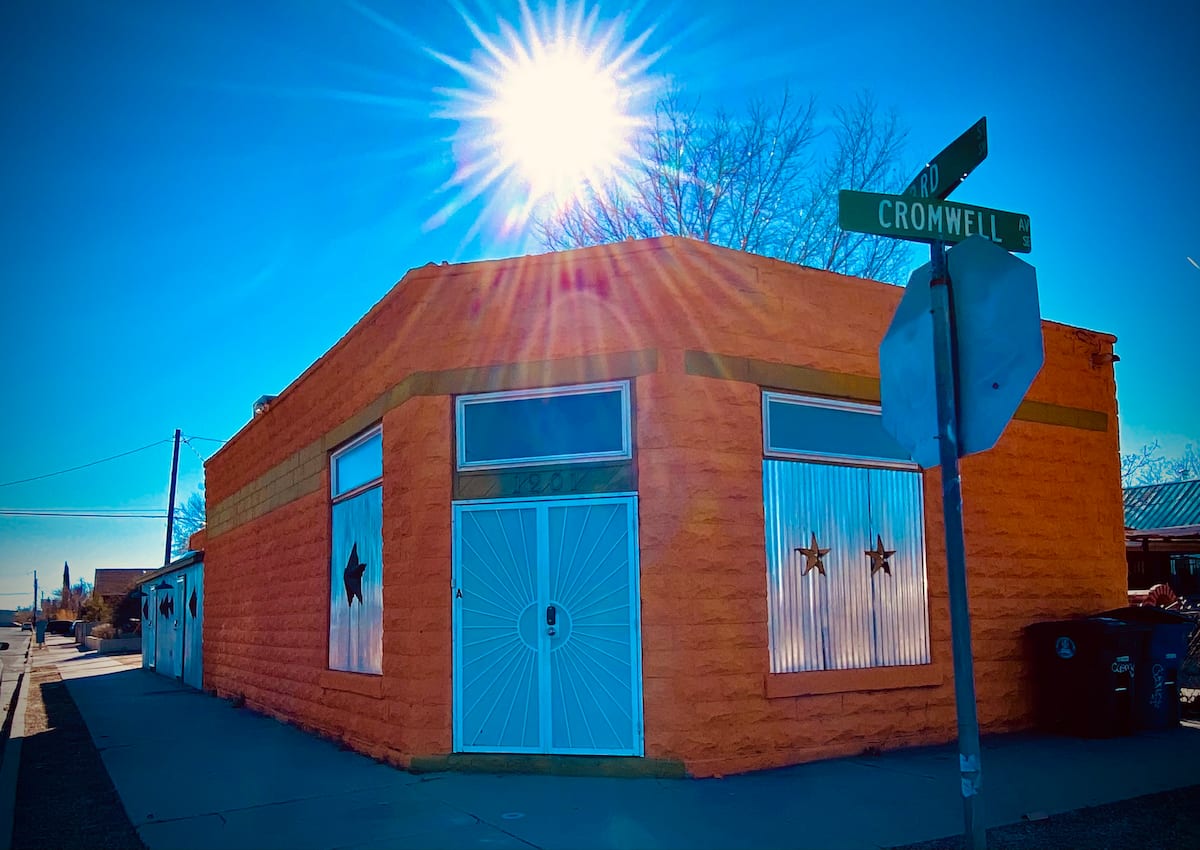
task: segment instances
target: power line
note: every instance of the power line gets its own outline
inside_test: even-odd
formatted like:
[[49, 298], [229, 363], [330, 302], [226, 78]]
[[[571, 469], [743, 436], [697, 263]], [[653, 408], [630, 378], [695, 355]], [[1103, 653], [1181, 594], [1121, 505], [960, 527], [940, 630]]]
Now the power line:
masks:
[[23, 479], [0, 483], [0, 488], [44, 479], [76, 471], [107, 462], [143, 451], [171, 441], [170, 439], [163, 439], [139, 448], [70, 468], [58, 471]]
[[[100, 507], [78, 508], [48, 508], [0, 508], [0, 517], [79, 517], [94, 518], [98, 517], [111, 518], [151, 518], [166, 519], [167, 513], [156, 507], [126, 508], [110, 508]], [[177, 517], [181, 511], [177, 510]]]
[[[146, 506], [144, 507], [114, 508], [102, 507], [74, 508], [48, 507], [26, 508], [6, 508], [0, 507], [0, 514], [31, 514], [40, 515], [51, 514], [55, 515], [94, 514], [101, 513], [107, 515], [140, 515], [153, 512], [157, 515], [161, 514], [165, 519], [166, 513], [156, 506]], [[175, 509], [176, 517], [186, 512], [185, 508], [181, 506]]]
[[167, 516], [166, 512], [159, 514], [109, 513], [80, 513], [60, 512], [14, 511], [0, 510], [0, 517], [47, 517], [70, 518], [97, 518], [122, 519], [129, 518], [165, 520]]
[[182, 442], [187, 445], [189, 449], [193, 452], [202, 463], [204, 463], [205, 459], [195, 447], [191, 444], [191, 438], [185, 436], [182, 438]]
[[213, 438], [191, 435], [187, 435], [187, 438], [192, 439], [221, 443], [226, 443], [229, 441], [223, 439]]
[[0, 515], [53, 515], [58, 516], [103, 514], [107, 516], [137, 516], [149, 513], [161, 514], [165, 519], [166, 513], [157, 507], [148, 507], [133, 509], [83, 508], [0, 508]]

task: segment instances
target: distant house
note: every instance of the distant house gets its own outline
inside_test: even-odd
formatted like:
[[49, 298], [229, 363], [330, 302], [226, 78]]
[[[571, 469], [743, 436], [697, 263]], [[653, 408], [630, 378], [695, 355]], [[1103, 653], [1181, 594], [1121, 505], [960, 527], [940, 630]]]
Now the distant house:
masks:
[[1158, 584], [1168, 584], [1178, 596], [1200, 595], [1200, 479], [1132, 487], [1124, 489], [1125, 531], [1130, 590], [1145, 589]]
[[151, 571], [143, 569], [106, 568], [95, 570], [93, 595], [103, 600], [115, 609], [133, 588], [139, 578]]

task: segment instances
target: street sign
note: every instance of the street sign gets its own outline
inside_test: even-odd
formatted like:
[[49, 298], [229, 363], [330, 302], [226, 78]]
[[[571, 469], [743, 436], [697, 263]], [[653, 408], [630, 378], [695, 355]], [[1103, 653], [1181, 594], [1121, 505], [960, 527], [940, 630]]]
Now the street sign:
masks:
[[[949, 250], [947, 260], [953, 287], [953, 318], [957, 337], [958, 385], [957, 403], [959, 456], [991, 449], [1022, 401], [1044, 359], [1035, 269], [985, 238], [975, 236]], [[930, 289], [932, 266], [927, 264], [914, 271], [879, 350], [883, 426], [923, 468], [939, 466], [939, 450]]]
[[957, 243], [976, 235], [985, 237], [1009, 251], [1027, 252], [1031, 250], [1030, 220], [1026, 215], [959, 203], [897, 195], [841, 190], [839, 194], [839, 223], [842, 229], [916, 241]]
[[987, 156], [988, 150], [987, 142], [986, 117], [985, 116], [932, 159], [905, 190], [902, 194], [923, 198], [945, 199]]

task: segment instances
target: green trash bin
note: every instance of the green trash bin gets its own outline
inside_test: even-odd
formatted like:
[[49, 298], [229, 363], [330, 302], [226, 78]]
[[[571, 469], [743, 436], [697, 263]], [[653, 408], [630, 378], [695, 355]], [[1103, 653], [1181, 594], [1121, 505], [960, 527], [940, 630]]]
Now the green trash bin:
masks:
[[1135, 729], [1134, 685], [1148, 630], [1148, 626], [1105, 618], [1082, 618], [1038, 623], [1027, 627], [1033, 657], [1035, 715], [1038, 727], [1046, 731], [1089, 737], [1110, 737], [1131, 734]]
[[1152, 606], [1131, 606], [1100, 613], [1097, 617], [1114, 619], [1146, 626], [1149, 630], [1138, 665], [1138, 674], [1135, 680], [1135, 722], [1138, 729], [1167, 729], [1178, 725], [1180, 716], [1179, 689], [1178, 682], [1180, 667], [1187, 656], [1189, 640], [1197, 623], [1187, 616]]

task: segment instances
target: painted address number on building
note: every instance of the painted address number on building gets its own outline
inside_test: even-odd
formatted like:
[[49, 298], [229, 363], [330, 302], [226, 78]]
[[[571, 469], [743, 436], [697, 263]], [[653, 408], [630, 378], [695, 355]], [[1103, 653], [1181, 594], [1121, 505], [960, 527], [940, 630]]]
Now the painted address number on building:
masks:
[[626, 491], [636, 489], [635, 478], [631, 463], [557, 469], [538, 469], [523, 471], [457, 474], [455, 484], [455, 499], [515, 498]]
[[527, 496], [532, 496], [554, 494], [577, 491], [585, 478], [585, 473], [578, 471], [548, 473], [531, 473], [519, 475], [517, 479], [516, 495]]

